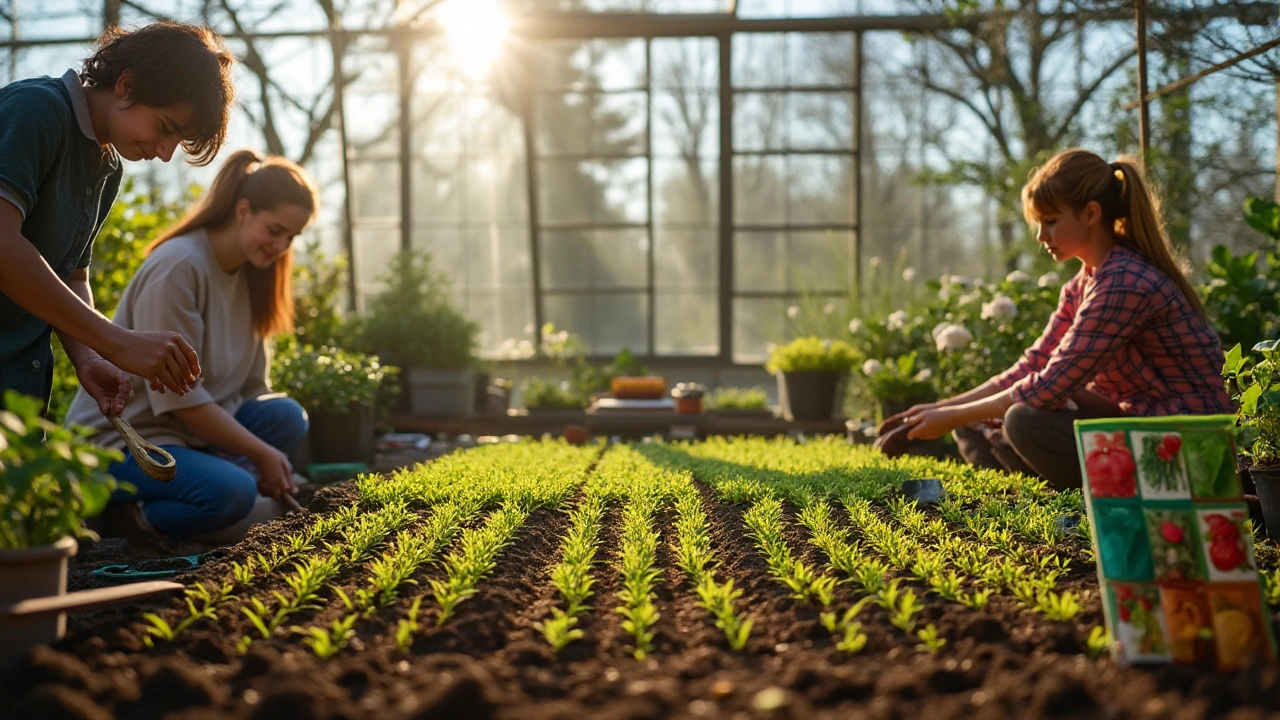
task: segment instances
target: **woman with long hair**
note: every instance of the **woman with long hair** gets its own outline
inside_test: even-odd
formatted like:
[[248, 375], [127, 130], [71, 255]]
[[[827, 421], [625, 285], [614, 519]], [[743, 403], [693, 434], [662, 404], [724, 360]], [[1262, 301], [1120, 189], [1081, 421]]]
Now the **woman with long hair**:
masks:
[[1082, 268], [1062, 289], [1059, 305], [1041, 336], [1013, 367], [966, 393], [934, 403], [918, 405], [885, 421], [880, 433], [905, 432], [908, 438], [932, 439], [953, 431], [963, 457], [975, 465], [1041, 475], [1057, 488], [1082, 486], [1073, 423], [1078, 418], [1130, 415], [1151, 416], [1232, 412], [1232, 406], [1220, 374], [1224, 358], [1219, 339], [1165, 234], [1156, 197], [1150, 190], [1138, 162], [1126, 157], [1110, 163], [1090, 151], [1075, 148], [1060, 153], [1032, 172], [1022, 192], [1023, 211], [1028, 223], [1038, 228], [1037, 239], [1057, 262], [1080, 259]]
[[[291, 288], [292, 242], [314, 218], [318, 207], [318, 189], [305, 171], [287, 159], [240, 150], [226, 160], [206, 194], [179, 223], [148, 245], [148, 257], [124, 291], [113, 322], [131, 330], [174, 330], [188, 338], [201, 359], [202, 374], [193, 388], [184, 395], [157, 392], [137, 377], [133, 382], [134, 399], [121, 414], [144, 439], [167, 450], [176, 459], [177, 475], [171, 482], [159, 482], [147, 476], [131, 456], [111, 467], [110, 473], [136, 490], [118, 493], [112, 500], [136, 503], [141, 524], [167, 534], [202, 534], [225, 528], [248, 516], [259, 495], [276, 497], [298, 492], [287, 455], [300, 443], [307, 429], [307, 415], [296, 401], [270, 391], [267, 339], [291, 328], [294, 308]], [[96, 402], [81, 389], [68, 412], [67, 422], [96, 429], [95, 443], [123, 449], [124, 441], [100, 412]]]

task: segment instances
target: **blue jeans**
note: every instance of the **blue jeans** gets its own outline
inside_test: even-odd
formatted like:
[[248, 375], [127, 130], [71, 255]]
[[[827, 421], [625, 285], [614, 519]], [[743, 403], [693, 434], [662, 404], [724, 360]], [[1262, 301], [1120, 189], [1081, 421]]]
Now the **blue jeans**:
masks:
[[[254, 466], [247, 459], [222, 457], [209, 452], [176, 445], [164, 445], [164, 449], [174, 456], [177, 468], [175, 479], [162, 483], [146, 475], [127, 451], [125, 461], [111, 464], [109, 471], [116, 479], [135, 485], [136, 492], [117, 491], [111, 499], [116, 502], [143, 500], [142, 511], [146, 520], [160, 533], [178, 535], [202, 534], [230, 526], [248, 515], [258, 496], [255, 475], [249, 471]], [[235, 420], [256, 436], [288, 455], [301, 443], [308, 429], [307, 414], [296, 401], [281, 395], [269, 395], [246, 402], [235, 414]]]

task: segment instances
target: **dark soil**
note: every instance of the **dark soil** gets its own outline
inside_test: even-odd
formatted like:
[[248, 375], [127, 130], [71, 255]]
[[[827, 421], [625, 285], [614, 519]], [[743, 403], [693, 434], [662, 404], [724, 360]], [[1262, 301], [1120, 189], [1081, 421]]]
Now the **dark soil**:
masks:
[[[819, 621], [817, 608], [794, 600], [769, 573], [742, 524], [742, 508], [721, 503], [704, 493], [720, 580], [731, 578], [744, 594], [736, 603], [755, 623], [746, 651], [732, 652], [674, 562], [672, 514], [662, 514], [656, 650], [645, 661], [636, 661], [617, 612], [616, 548], [621, 515], [607, 512], [595, 576], [593, 610], [579, 624], [587, 635], [556, 655], [535, 627], [560, 600], [547, 579], [569, 520], [562, 511], [536, 511], [501, 557], [495, 571], [443, 626], [438, 626], [429, 580], [444, 575], [437, 559], [419, 571], [394, 604], [356, 624], [356, 638], [330, 661], [319, 661], [298, 635], [280, 631], [268, 641], [257, 639], [243, 656], [234, 647], [253, 628], [239, 609], [251, 593], [263, 599], [284, 587], [282, 570], [220, 609], [218, 620], [198, 623], [172, 643], [145, 648], [138, 615], [153, 610], [174, 621], [181, 618], [181, 599], [169, 596], [70, 618], [68, 637], [54, 648], [38, 647], [0, 676], [0, 718], [99, 718], [463, 718], [702, 718], [706, 717], [837, 718], [1152, 717], [1257, 717], [1280, 710], [1280, 669], [1256, 665], [1231, 675], [1182, 667], [1126, 668], [1084, 656], [1084, 639], [1101, 618], [1092, 566], [1080, 557], [1062, 586], [1081, 593], [1085, 610], [1073, 623], [1054, 623], [1020, 609], [1011, 598], [995, 598], [984, 612], [974, 612], [926, 594], [919, 622], [933, 622], [948, 643], [937, 657], [919, 651], [917, 640], [891, 625], [883, 610], [869, 606], [860, 617], [870, 641], [859, 655], [843, 654]], [[256, 530], [242, 543], [215, 556], [179, 581], [217, 583], [230, 579], [230, 563], [267, 549], [311, 520], [295, 513]], [[319, 610], [302, 613], [285, 625], [326, 625], [344, 613], [332, 590], [325, 590]], [[393, 640], [397, 626], [417, 596], [422, 596], [419, 631], [407, 655]], [[327, 512], [356, 500], [350, 483], [323, 488], [309, 503], [312, 512]], [[798, 559], [822, 561], [821, 554], [797, 532], [787, 536]], [[365, 568], [348, 568], [333, 583], [348, 592], [362, 584]], [[837, 589], [840, 608], [855, 597], [845, 583]]]

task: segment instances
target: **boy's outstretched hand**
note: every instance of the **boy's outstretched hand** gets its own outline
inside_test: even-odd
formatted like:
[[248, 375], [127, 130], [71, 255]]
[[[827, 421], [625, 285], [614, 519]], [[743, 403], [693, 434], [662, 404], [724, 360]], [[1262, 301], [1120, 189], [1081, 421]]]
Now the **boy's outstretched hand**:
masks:
[[101, 412], [105, 416], [113, 412], [118, 415], [123, 413], [125, 406], [132, 396], [132, 383], [130, 375], [117, 367], [106, 359], [99, 357], [94, 357], [86, 360], [76, 368], [81, 387], [96, 401]]
[[105, 357], [122, 370], [147, 380], [153, 390], [163, 393], [165, 387], [181, 396], [193, 388], [200, 373], [199, 361], [196, 352], [179, 333], [167, 331], [127, 331], [126, 341], [118, 351]]

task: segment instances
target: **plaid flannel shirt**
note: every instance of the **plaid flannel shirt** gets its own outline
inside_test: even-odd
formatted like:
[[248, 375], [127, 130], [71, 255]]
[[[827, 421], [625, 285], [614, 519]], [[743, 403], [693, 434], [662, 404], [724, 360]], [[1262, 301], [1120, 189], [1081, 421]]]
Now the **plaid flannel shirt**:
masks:
[[1193, 308], [1174, 282], [1131, 249], [1117, 245], [1094, 271], [1084, 268], [1063, 286], [1058, 307], [1041, 336], [1015, 365], [994, 379], [1000, 391], [1011, 387], [1013, 401], [1049, 409], [1062, 408], [1074, 392], [1085, 388], [1109, 397], [1129, 415], [1150, 416], [1233, 412], [1221, 375], [1224, 357], [1219, 338]]

